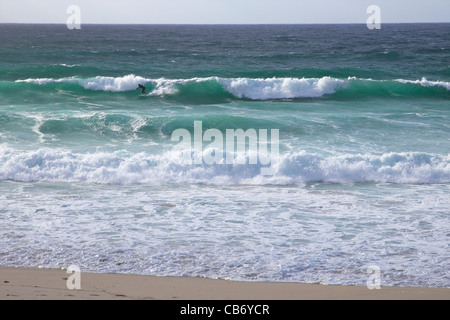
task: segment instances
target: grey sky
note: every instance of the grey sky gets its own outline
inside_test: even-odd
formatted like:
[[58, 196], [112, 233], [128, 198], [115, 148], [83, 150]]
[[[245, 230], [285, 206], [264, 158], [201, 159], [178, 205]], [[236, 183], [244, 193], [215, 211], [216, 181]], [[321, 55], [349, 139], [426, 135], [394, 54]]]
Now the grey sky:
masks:
[[350, 23], [365, 23], [370, 14], [366, 13], [367, 6], [374, 4], [381, 8], [381, 23], [428, 22], [450, 22], [450, 0], [296, 0], [13, 0], [0, 0], [0, 23], [65, 23], [70, 14], [66, 12], [68, 5], [78, 5], [81, 10], [81, 23], [143, 23], [147, 24], [182, 23], [190, 24], [231, 23]]

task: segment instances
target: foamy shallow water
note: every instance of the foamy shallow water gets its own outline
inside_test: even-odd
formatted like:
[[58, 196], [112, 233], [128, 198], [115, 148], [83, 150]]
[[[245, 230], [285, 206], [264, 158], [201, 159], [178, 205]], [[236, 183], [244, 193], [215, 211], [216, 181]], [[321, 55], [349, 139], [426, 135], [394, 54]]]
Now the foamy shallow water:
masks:
[[447, 238], [448, 210], [450, 203], [448, 185], [432, 185], [424, 186], [368, 183], [343, 185], [322, 183], [279, 186], [232, 185], [228, 186], [194, 185], [148, 186], [136, 185], [123, 187], [77, 183], [35, 183], [1, 182], [0, 232], [3, 236], [0, 254], [0, 266], [11, 266], [59, 268], [75, 264], [85, 271], [130, 273], [154, 275], [193, 276], [239, 280], [318, 282], [332, 284], [365, 285], [368, 278], [367, 267], [375, 265], [380, 268], [382, 285], [449, 287], [448, 275], [449, 257]]

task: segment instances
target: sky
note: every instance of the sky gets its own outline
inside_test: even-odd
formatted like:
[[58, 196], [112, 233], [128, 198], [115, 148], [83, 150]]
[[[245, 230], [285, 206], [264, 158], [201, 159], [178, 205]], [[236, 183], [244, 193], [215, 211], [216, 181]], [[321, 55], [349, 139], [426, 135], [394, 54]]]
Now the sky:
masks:
[[450, 0], [298, 0], [0, 0], [0, 23], [58, 23], [65, 24], [70, 15], [66, 9], [71, 5], [79, 6], [81, 23], [120, 24], [271, 24], [332, 23], [365, 23], [370, 16], [367, 12], [368, 5], [377, 5], [380, 9], [382, 23], [445, 22], [450, 22]]

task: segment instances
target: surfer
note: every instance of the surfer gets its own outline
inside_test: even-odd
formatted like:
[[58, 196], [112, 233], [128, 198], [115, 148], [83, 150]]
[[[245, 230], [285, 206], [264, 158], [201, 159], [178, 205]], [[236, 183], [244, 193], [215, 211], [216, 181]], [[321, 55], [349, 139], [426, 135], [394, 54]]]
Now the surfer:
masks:
[[137, 90], [141, 88], [142, 90], [142, 94], [146, 94], [145, 90], [146, 88], [146, 87], [140, 84], [138, 84], [138, 88], [135, 89]]

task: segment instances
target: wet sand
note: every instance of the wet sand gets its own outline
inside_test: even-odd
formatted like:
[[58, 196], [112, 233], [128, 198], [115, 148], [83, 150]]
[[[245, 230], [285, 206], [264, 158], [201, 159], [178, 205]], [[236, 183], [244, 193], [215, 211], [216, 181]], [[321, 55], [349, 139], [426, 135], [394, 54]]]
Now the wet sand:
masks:
[[127, 274], [79, 273], [79, 279], [80, 289], [69, 289], [67, 285], [69, 277], [74, 278], [72, 274], [68, 274], [65, 270], [48, 269], [0, 268], [0, 299], [23, 300], [90, 300], [94, 299], [109, 300], [135, 299], [140, 300], [148, 299], [165, 300], [179, 299], [184, 300], [342, 300], [446, 300], [450, 299], [450, 288], [395, 287], [383, 287], [370, 290], [366, 287], [274, 282], [245, 282], [200, 278], [147, 276]]

